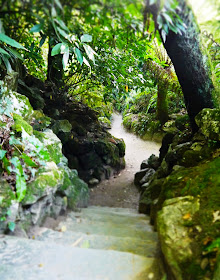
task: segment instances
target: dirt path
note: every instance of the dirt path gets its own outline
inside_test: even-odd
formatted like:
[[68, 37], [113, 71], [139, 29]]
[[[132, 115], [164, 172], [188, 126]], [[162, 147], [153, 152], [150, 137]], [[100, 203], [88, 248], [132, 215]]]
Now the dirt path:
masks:
[[137, 189], [133, 183], [134, 178], [134, 174], [139, 170], [141, 162], [146, 159], [152, 154], [158, 155], [159, 153], [160, 144], [150, 141], [144, 141], [133, 134], [126, 131], [122, 124], [122, 117], [118, 114], [114, 114], [113, 117], [112, 128], [109, 132], [116, 137], [124, 139], [126, 146], [126, 153], [125, 157], [126, 163], [126, 168], [117, 176], [108, 180], [102, 181], [97, 187], [90, 189], [90, 198], [89, 205], [105, 206], [114, 207], [133, 208], [137, 209], [139, 197], [139, 193]]

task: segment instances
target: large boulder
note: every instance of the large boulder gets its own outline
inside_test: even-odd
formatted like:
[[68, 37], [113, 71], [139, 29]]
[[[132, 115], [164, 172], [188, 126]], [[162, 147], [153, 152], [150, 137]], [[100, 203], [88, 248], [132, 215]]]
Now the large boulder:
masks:
[[158, 233], [162, 252], [173, 277], [177, 280], [184, 280], [191, 279], [187, 272], [184, 270], [186, 263], [190, 264], [194, 259], [194, 240], [190, 236], [189, 232], [190, 228], [186, 226], [186, 222], [199, 210], [200, 206], [199, 199], [190, 196], [184, 197], [179, 197], [167, 200], [164, 202], [162, 210], [158, 213], [157, 224]]
[[153, 154], [146, 160], [142, 161], [140, 169], [141, 167], [141, 169], [150, 168], [154, 168], [152, 169], [157, 170], [160, 165], [161, 162], [160, 161], [158, 157]]
[[149, 183], [142, 185], [142, 188], [144, 188], [143, 192], [141, 195], [139, 203], [139, 212], [142, 213], [146, 214], [150, 214], [152, 205], [158, 198], [160, 194], [164, 179], [154, 179]]
[[209, 109], [205, 108], [196, 116], [195, 120], [198, 126], [201, 130], [201, 131], [205, 136], [211, 140], [218, 141], [220, 141], [220, 109]]
[[140, 181], [140, 185], [146, 184], [147, 183], [151, 180], [153, 175], [155, 174], [155, 170], [152, 168], [146, 168], [148, 169], [145, 175], [144, 176]]
[[144, 169], [143, 169], [135, 173], [134, 182], [134, 183], [136, 186], [140, 186], [141, 184], [140, 182], [141, 180], [145, 175], [148, 171], [150, 169], [146, 168]]

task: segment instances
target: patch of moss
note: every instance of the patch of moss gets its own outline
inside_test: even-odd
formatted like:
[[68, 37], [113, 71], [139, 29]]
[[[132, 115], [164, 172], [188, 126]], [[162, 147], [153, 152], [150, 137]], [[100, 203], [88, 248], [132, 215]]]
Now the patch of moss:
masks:
[[19, 115], [14, 113], [13, 115], [14, 123], [12, 126], [12, 128], [18, 132], [22, 132], [22, 128], [30, 135], [34, 134], [33, 133], [33, 129], [32, 126], [27, 123], [23, 118], [23, 117]]
[[35, 110], [31, 116], [30, 115], [30, 119], [34, 122], [33, 127], [36, 130], [42, 130], [46, 128], [50, 125], [51, 121], [51, 117], [50, 119], [49, 117], [44, 115], [44, 113], [40, 110]]
[[49, 163], [48, 164], [49, 168], [48, 170], [48, 166], [46, 171], [44, 171], [40, 169], [38, 174], [33, 182], [29, 183], [27, 187], [27, 192], [25, 197], [23, 201], [22, 202], [23, 205], [27, 205], [35, 203], [35, 202], [43, 196], [48, 195], [49, 195], [49, 192], [53, 192], [52, 189], [56, 187], [58, 188], [61, 183], [62, 185], [63, 179], [63, 172], [61, 172], [53, 162]]

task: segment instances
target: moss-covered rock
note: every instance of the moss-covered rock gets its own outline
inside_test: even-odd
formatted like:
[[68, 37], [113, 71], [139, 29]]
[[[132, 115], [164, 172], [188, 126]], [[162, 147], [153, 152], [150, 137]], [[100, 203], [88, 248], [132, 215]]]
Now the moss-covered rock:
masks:
[[33, 113], [33, 109], [27, 97], [20, 94], [16, 92], [10, 91], [9, 91], [4, 94], [5, 98], [7, 98], [11, 101], [10, 106], [10, 111], [21, 116], [27, 121], [32, 114]]
[[71, 131], [72, 130], [72, 126], [68, 120], [57, 120], [52, 127], [53, 132], [54, 132], [57, 136], [59, 132], [67, 133]]
[[22, 200], [22, 205], [31, 205], [35, 203], [43, 197], [48, 196], [52, 196], [62, 184], [63, 182], [63, 177], [64, 175], [62, 170], [60, 170], [54, 162], [48, 162], [46, 166], [40, 170], [39, 170], [37, 175], [34, 181], [28, 184], [27, 188], [27, 192], [25, 197], [23, 201]]
[[190, 236], [190, 227], [185, 226], [185, 222], [189, 220], [191, 216], [195, 214], [199, 210], [200, 206], [199, 199], [190, 196], [184, 197], [179, 197], [171, 199], [165, 201], [161, 211], [158, 214], [157, 223], [157, 227], [161, 246], [162, 252], [164, 256], [172, 274], [176, 280], [184, 280], [191, 279], [191, 277], [185, 269], [185, 264], [189, 264], [193, 261], [194, 257], [193, 246], [192, 247], [193, 240]]
[[204, 135], [211, 140], [220, 141], [220, 109], [208, 109], [204, 108], [196, 117], [195, 120], [198, 126], [201, 130]]
[[141, 195], [139, 203], [139, 209], [140, 213], [149, 214], [150, 214], [152, 205], [157, 199], [159, 197], [164, 180], [165, 179], [154, 179], [153, 181], [148, 183], [148, 184], [142, 186], [144, 189], [142, 194]]
[[107, 129], [110, 129], [111, 127], [111, 121], [106, 117], [99, 117], [98, 119], [103, 127]]
[[12, 125], [12, 127], [15, 131], [20, 132], [22, 132], [22, 128], [30, 135], [34, 134], [33, 133], [33, 127], [25, 121], [22, 117], [22, 116], [19, 115], [14, 113], [13, 116], [14, 121], [14, 125]]
[[[158, 220], [160, 214], [156, 215], [157, 211], [164, 208], [163, 202], [172, 199], [180, 197], [191, 196], [195, 198], [199, 198], [201, 207], [194, 213], [185, 216], [185, 223], [182, 224], [188, 232], [191, 240], [193, 240], [192, 244], [193, 252], [193, 258], [180, 263], [181, 271], [180, 275], [184, 275], [184, 277], [176, 279], [196, 279], [194, 280], [201, 279], [207, 275], [213, 275], [213, 264], [215, 264], [216, 256], [216, 251], [214, 250], [208, 254], [208, 265], [204, 268], [202, 264], [204, 258], [203, 253], [205, 249], [205, 245], [208, 244], [206, 240], [214, 240], [219, 237], [220, 225], [219, 219], [214, 222], [213, 216], [220, 207], [220, 199], [219, 201], [220, 193], [220, 177], [219, 173], [220, 167], [219, 151], [216, 151], [216, 158], [206, 162], [200, 163], [196, 166], [188, 168], [181, 168], [174, 171], [165, 179], [162, 185], [162, 189], [159, 195], [157, 204], [151, 208], [151, 216], [154, 215], [154, 221], [157, 220], [157, 227], [161, 227], [161, 220]], [[172, 246], [170, 243], [170, 250], [174, 249], [176, 246], [174, 242]], [[167, 226], [167, 232], [169, 229]]]
[[177, 128], [178, 129], [181, 131], [183, 131], [189, 128], [190, 124], [189, 116], [187, 114], [185, 115], [181, 115], [177, 117], [175, 121], [175, 125]]
[[51, 122], [51, 118], [50, 118], [44, 114], [41, 110], [34, 110], [33, 114], [30, 117], [31, 122], [34, 130], [39, 130], [37, 131], [43, 130], [49, 126]]
[[47, 129], [43, 132], [44, 136], [44, 140], [43, 142], [49, 153], [50, 153], [51, 159], [53, 161], [57, 164], [60, 163], [61, 159], [63, 158], [62, 149], [62, 145], [60, 139], [54, 134], [52, 130], [48, 129]]
[[68, 206], [69, 209], [73, 209], [73, 210], [78, 206], [84, 207], [87, 206], [88, 200], [88, 185], [82, 180], [78, 177], [78, 174], [76, 170], [71, 170], [68, 168], [64, 167], [64, 179], [63, 184], [60, 188], [59, 191], [63, 193], [67, 198]]

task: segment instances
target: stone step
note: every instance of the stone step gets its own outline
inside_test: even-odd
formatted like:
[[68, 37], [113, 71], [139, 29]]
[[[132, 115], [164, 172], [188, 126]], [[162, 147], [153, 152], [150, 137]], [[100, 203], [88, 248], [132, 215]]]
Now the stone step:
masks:
[[139, 238], [144, 239], [148, 239], [149, 236], [156, 235], [152, 230], [149, 224], [143, 226], [142, 224], [125, 222], [120, 222], [116, 223], [110, 219], [106, 220], [93, 220], [85, 217], [76, 219], [69, 217], [64, 221], [60, 222], [58, 226], [54, 229], [61, 232], [63, 228], [68, 231], [79, 232], [87, 234], [92, 234], [112, 236], [125, 237]]
[[155, 266], [159, 265], [159, 261], [154, 258], [148, 258], [129, 253], [119, 252], [112, 250], [100, 250], [70, 247], [58, 244], [28, 239], [16, 238], [8, 236], [3, 236], [0, 240], [0, 280], [9, 280], [13, 279], [20, 280], [50, 280], [48, 279], [61, 280], [139, 280], [148, 279], [161, 280], [160, 276], [155, 274], [156, 269]]
[[[106, 209], [102, 209], [102, 207], [95, 207], [97, 208], [91, 207], [87, 207], [89, 208], [83, 208], [78, 212], [70, 212], [67, 216], [73, 219], [81, 218], [86, 219], [100, 221], [106, 221], [110, 220], [116, 224], [121, 223], [133, 224], [134, 223], [140, 225], [145, 225], [149, 226], [149, 219], [146, 215], [142, 214], [131, 213], [123, 211], [123, 212], [118, 211], [118, 212], [114, 211], [114, 207], [112, 211], [111, 208]], [[117, 208], [118, 209], [120, 210], [124, 208]], [[132, 210], [134, 209], [129, 209]]]
[[152, 231], [152, 228], [149, 223], [149, 219], [144, 215], [134, 213], [133, 209], [114, 208], [102, 207], [91, 207], [87, 208], [83, 208], [78, 212], [70, 212], [67, 216], [67, 218], [59, 223], [57, 227], [52, 225], [57, 223], [51, 222], [51, 218], [48, 218], [45, 223], [46, 227], [49, 227], [58, 231], [62, 231], [63, 228], [68, 231], [78, 232], [83, 233], [89, 235], [89, 234], [102, 235], [122, 237], [128, 237], [146, 240], [148, 239], [156, 238], [157, 234]]
[[113, 250], [117, 251], [128, 252], [147, 257], [155, 257], [157, 254], [157, 235], [153, 234], [147, 235], [147, 239], [142, 239], [127, 237], [121, 237], [101, 235], [91, 234], [87, 234], [80, 232], [76, 232], [68, 231], [60, 232], [56, 231], [46, 228], [40, 228], [36, 227], [31, 233], [30, 236], [36, 240], [47, 242], [53, 242], [57, 244], [61, 244], [68, 245], [72, 247], [86, 248], [91, 249]]
[[124, 215], [144, 216], [146, 217], [145, 215], [141, 214], [139, 214], [137, 209], [125, 208], [112, 207], [96, 206], [88, 206], [90, 207], [79, 209], [83, 212], [87, 212], [93, 210], [91, 211], [99, 213], [101, 212], [108, 213], [112, 213]]
[[136, 218], [141, 221], [141, 220], [145, 221], [149, 221], [149, 217], [144, 214], [140, 214], [134, 209], [119, 208], [103, 207], [91, 206], [87, 208], [81, 208], [79, 211], [75, 212], [69, 212], [71, 213], [75, 213], [75, 214], [88, 216], [88, 214], [91, 218], [91, 215], [99, 215], [104, 217], [107, 216], [112, 216], [117, 217], [122, 219], [125, 218], [129, 218], [135, 220]]

